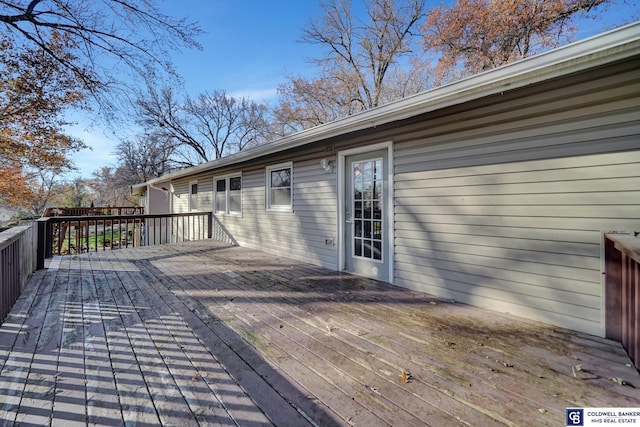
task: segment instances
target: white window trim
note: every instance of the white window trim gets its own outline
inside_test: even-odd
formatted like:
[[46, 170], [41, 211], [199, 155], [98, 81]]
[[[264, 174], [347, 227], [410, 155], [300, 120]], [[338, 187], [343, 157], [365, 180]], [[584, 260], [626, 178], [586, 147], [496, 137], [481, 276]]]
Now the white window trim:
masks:
[[[213, 177], [213, 192], [212, 209], [214, 213], [219, 215], [242, 216], [243, 209], [242, 204], [244, 186], [244, 182], [242, 178], [242, 172], [218, 176]], [[230, 179], [233, 178], [237, 178], [237, 177], [241, 178], [240, 203], [240, 211], [229, 211], [230, 203]], [[225, 180], [225, 210], [219, 210], [216, 204], [217, 187], [216, 182], [220, 180]]]
[[[293, 208], [294, 200], [293, 201], [294, 194], [293, 190], [294, 186], [293, 177], [293, 163], [294, 162], [290, 161], [277, 164], [266, 166], [265, 171], [265, 205], [267, 211], [284, 212], [293, 212]], [[291, 170], [291, 180], [290, 184], [291, 192], [291, 196], [290, 205], [281, 205], [271, 206], [271, 171], [280, 169], [284, 169], [288, 168]]]
[[[189, 212], [195, 212], [199, 211], [199, 207], [195, 209], [193, 209], [192, 204], [192, 187], [194, 184], [198, 184], [198, 179], [189, 181], [187, 195], [188, 193], [188, 208]], [[199, 203], [199, 199], [200, 189], [198, 185], [198, 192], [196, 195]]]

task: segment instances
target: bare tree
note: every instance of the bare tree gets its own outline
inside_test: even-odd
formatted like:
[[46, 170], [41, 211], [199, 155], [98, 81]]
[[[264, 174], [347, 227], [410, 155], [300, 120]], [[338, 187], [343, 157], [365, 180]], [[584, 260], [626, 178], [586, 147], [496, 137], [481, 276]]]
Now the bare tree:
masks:
[[133, 139], [122, 140], [118, 145], [119, 161], [117, 165], [117, 169], [114, 173], [114, 180], [117, 185], [125, 187], [135, 184], [145, 182], [149, 180], [163, 175], [172, 171], [176, 167], [171, 157], [174, 153], [176, 147], [171, 138], [165, 135], [157, 134], [142, 134]]
[[[298, 76], [291, 77], [288, 84], [280, 88], [282, 102], [275, 113], [281, 122], [286, 121], [288, 115], [300, 118], [294, 129], [320, 124], [361, 111], [369, 109], [392, 100], [401, 92], [387, 86], [388, 77], [393, 72], [397, 78], [403, 74], [393, 71], [403, 66], [402, 61], [415, 51], [414, 46], [418, 35], [415, 31], [418, 23], [424, 16], [425, 0], [371, 0], [364, 3], [365, 10], [364, 19], [359, 19], [354, 15], [351, 0], [328, 0], [320, 3], [324, 14], [318, 19], [312, 20], [304, 30], [300, 41], [325, 47], [325, 56], [309, 60], [321, 69], [319, 78], [308, 80]], [[413, 83], [409, 86], [416, 92], [424, 88], [424, 83], [416, 89]], [[405, 82], [394, 81], [394, 85], [409, 87]], [[405, 77], [410, 78], [411, 74], [406, 72]], [[289, 124], [283, 122], [283, 129]]]
[[179, 102], [171, 89], [165, 88], [159, 92], [150, 87], [148, 94], [140, 96], [137, 103], [140, 121], [149, 130], [172, 140], [175, 150], [172, 157], [175, 162], [184, 166], [189, 166], [221, 157], [267, 141], [269, 134], [268, 108], [264, 104], [260, 104], [245, 98], [235, 98], [220, 90], [202, 94], [194, 98], [187, 97], [183, 103]]
[[[137, 76], [150, 77], [158, 72], [173, 73], [169, 54], [184, 48], [200, 47], [194, 38], [202, 32], [198, 26], [183, 19], [176, 19], [160, 12], [152, 0], [3, 0], [0, 3], [0, 21], [6, 29], [5, 35], [17, 39], [26, 47], [41, 49], [57, 62], [72, 71], [92, 93], [101, 106], [112, 108], [114, 89]], [[75, 57], [61, 55], [50, 47], [50, 40], [55, 33], [62, 34], [74, 48]]]

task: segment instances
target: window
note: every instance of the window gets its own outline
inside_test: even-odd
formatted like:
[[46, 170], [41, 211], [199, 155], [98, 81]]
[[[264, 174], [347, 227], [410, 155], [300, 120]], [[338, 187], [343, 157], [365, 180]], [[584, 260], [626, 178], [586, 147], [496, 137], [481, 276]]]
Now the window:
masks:
[[228, 206], [229, 213], [241, 214], [241, 203], [242, 199], [241, 195], [242, 183], [242, 179], [239, 175], [235, 177], [230, 177], [229, 180], [228, 202]]
[[215, 191], [214, 200], [214, 210], [216, 213], [241, 215], [242, 211], [242, 177], [238, 175], [231, 176], [219, 177], [214, 178], [214, 187]]
[[215, 179], [215, 209], [214, 209], [216, 213], [226, 213], [226, 178], [220, 179]]
[[190, 181], [189, 186], [190, 189], [189, 194], [189, 209], [190, 211], [194, 211], [198, 210], [198, 182], [196, 181]]
[[268, 210], [292, 211], [293, 207], [292, 198], [292, 162], [275, 165], [266, 168], [266, 206]]

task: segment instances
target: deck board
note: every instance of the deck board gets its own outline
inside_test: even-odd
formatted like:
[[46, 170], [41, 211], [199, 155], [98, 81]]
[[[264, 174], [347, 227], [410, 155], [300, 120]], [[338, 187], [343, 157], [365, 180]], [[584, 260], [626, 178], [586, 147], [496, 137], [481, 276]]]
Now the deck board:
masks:
[[[619, 377], [640, 388], [640, 378], [619, 343], [461, 304], [245, 248], [225, 246], [214, 242], [192, 242], [53, 258], [48, 269], [35, 274], [0, 330], [0, 424], [47, 425], [276, 425], [281, 426], [458, 425], [563, 425], [566, 407], [640, 407], [640, 390], [611, 380]], [[403, 369], [412, 375], [408, 383], [401, 379]]]

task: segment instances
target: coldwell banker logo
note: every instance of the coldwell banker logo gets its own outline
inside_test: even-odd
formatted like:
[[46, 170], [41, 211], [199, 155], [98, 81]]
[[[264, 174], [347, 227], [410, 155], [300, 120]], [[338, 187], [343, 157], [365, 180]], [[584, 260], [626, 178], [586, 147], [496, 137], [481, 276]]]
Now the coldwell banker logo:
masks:
[[566, 411], [566, 426], [584, 426], [584, 419], [583, 417], [584, 413], [584, 409], [572, 408], [568, 408]]

